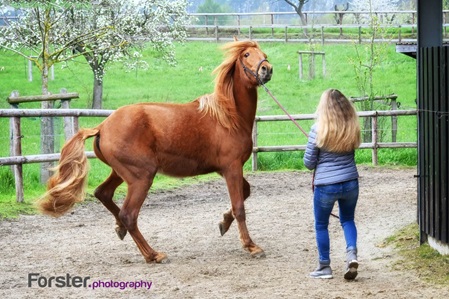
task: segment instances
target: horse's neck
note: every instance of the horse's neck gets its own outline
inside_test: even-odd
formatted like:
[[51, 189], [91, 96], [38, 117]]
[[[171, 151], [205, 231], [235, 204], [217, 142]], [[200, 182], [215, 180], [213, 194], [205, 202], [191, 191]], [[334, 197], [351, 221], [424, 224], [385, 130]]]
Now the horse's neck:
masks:
[[[242, 125], [251, 131], [252, 130], [257, 108], [257, 87], [249, 87], [236, 84], [234, 86], [234, 97], [237, 111], [240, 117], [240, 121], [242, 121]], [[236, 82], [241, 82], [239, 81], [233, 81]]]

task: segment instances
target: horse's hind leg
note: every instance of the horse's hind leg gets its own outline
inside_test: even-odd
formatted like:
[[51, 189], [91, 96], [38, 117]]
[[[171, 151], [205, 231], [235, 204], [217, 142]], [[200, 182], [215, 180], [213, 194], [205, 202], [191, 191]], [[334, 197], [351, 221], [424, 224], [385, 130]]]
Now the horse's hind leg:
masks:
[[154, 262], [159, 263], [167, 261], [167, 256], [165, 253], [157, 252], [151, 248], [142, 235], [137, 225], [137, 221], [140, 209], [148, 193], [148, 191], [152, 183], [152, 179], [139, 178], [137, 181], [127, 181], [128, 185], [128, 191], [126, 199], [121, 208], [119, 215], [120, 219], [132, 237], [141, 253], [147, 262]]
[[[232, 210], [232, 208], [231, 208], [223, 214], [223, 220], [219, 223], [219, 227], [221, 235], [223, 236], [228, 230], [235, 218], [234, 217]], [[245, 201], [250, 195], [250, 186], [246, 179], [244, 177], [243, 180], [243, 196]]]
[[114, 170], [113, 170], [109, 177], [95, 190], [94, 194], [96, 198], [100, 200], [103, 204], [114, 216], [116, 220], [116, 227], [115, 229], [118, 236], [122, 241], [126, 235], [127, 231], [125, 227], [122, 223], [119, 217], [120, 208], [114, 203], [113, 198], [114, 193], [117, 187], [122, 183], [123, 183], [123, 179], [118, 176]]

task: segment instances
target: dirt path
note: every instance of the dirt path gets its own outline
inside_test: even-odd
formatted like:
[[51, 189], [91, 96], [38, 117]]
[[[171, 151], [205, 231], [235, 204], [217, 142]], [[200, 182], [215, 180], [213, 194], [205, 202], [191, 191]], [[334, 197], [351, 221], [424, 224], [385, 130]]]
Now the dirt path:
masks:
[[[100, 203], [92, 202], [76, 207], [73, 213], [57, 219], [40, 216], [23, 216], [16, 221], [0, 221], [1, 258], [0, 263], [0, 298], [116, 298], [121, 295], [133, 298], [275, 298], [449, 298], [449, 288], [439, 288], [420, 282], [417, 273], [394, 271], [391, 266], [399, 257], [393, 248], [379, 246], [384, 239], [400, 228], [416, 220], [416, 182], [414, 169], [398, 170], [360, 167], [361, 194], [356, 218], [359, 234], [359, 256], [361, 264], [358, 278], [353, 282], [343, 281], [344, 255], [344, 241], [337, 219], [331, 219], [331, 255], [335, 278], [331, 280], [314, 280], [307, 277], [316, 264], [316, 249], [313, 228], [310, 181], [312, 176], [307, 172], [258, 173], [246, 176], [252, 187], [252, 194], [246, 203], [248, 225], [253, 240], [266, 251], [266, 259], [252, 259], [241, 248], [235, 223], [225, 236], [221, 237], [217, 225], [223, 212], [230, 207], [224, 183], [219, 180], [152, 194], [142, 209], [139, 220], [141, 231], [155, 249], [167, 252], [171, 261], [167, 264], [146, 264], [129, 235], [121, 242], [115, 234], [113, 218]], [[52, 288], [37, 286], [51, 276], [62, 276], [65, 280], [67, 275], [71, 276], [72, 287], [56, 287], [54, 278]], [[141, 286], [135, 289], [107, 288], [111, 281], [120, 282], [152, 281], [150, 289]], [[103, 284], [101, 288], [73, 287], [79, 283], [74, 277], [87, 278], [86, 285]], [[40, 273], [33, 276], [32, 288], [27, 286], [29, 273]]]

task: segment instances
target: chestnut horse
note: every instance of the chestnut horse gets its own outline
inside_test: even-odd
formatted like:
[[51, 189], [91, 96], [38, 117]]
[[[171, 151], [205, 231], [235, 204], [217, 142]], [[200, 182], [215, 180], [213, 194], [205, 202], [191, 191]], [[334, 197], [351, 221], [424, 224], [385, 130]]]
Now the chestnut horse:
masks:
[[[226, 233], [234, 219], [237, 220], [240, 237], [243, 247], [256, 257], [264, 256], [263, 250], [252, 241], [247, 228], [244, 201], [250, 194], [250, 185], [243, 176], [243, 165], [248, 159], [252, 151], [252, 131], [257, 105], [257, 90], [260, 85], [269, 81], [272, 75], [272, 67], [255, 41], [234, 41], [222, 46], [226, 53], [225, 61], [214, 70], [216, 74], [214, 92], [200, 97], [187, 104], [149, 103], [133, 104], [119, 108], [95, 128], [79, 130], [62, 148], [59, 164], [48, 182], [48, 191], [38, 203], [41, 212], [54, 216], [60, 216], [72, 208], [75, 203], [83, 200], [88, 164], [85, 154], [84, 143], [87, 138], [94, 137], [94, 152], [99, 159], [112, 168], [110, 175], [93, 193], [114, 216], [116, 221], [116, 232], [121, 240], [129, 232], [146, 261], [159, 263], [167, 260], [166, 254], [152, 249], [142, 235], [137, 225], [139, 212], [157, 173], [178, 177], [184, 177], [216, 172], [225, 179], [231, 203], [231, 209], [223, 214], [223, 219], [219, 224], [221, 236]], [[121, 208], [114, 203], [113, 196], [116, 189], [124, 181], [127, 185], [127, 195]]]

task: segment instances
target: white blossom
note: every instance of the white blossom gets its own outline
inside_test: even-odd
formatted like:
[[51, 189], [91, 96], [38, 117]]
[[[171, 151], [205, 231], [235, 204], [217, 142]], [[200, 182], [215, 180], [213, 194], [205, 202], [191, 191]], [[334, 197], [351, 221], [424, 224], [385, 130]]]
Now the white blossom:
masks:
[[[95, 82], [102, 82], [107, 64], [112, 61], [127, 61], [127, 65], [133, 69], [139, 66], [146, 68], [147, 64], [141, 61], [133, 52], [149, 45], [162, 54], [163, 58], [170, 64], [175, 64], [173, 41], [184, 41], [186, 37], [185, 25], [189, 22], [186, 9], [188, 0], [135, 0], [131, 1], [115, 0], [79, 0], [75, 1], [59, 0], [36, 0], [30, 1], [20, 0], [0, 1], [2, 7], [7, 2], [11, 5], [16, 4], [22, 10], [16, 21], [7, 20], [7, 26], [0, 26], [0, 48], [12, 51], [33, 61], [45, 75], [45, 71], [53, 64], [69, 60], [81, 55], [85, 57], [95, 76]], [[128, 59], [132, 55], [132, 64]]]

